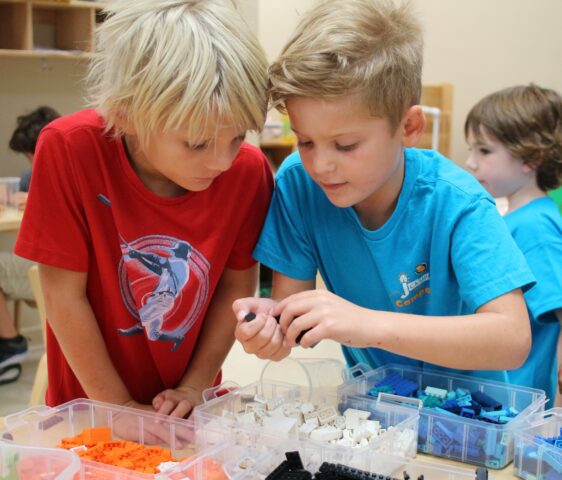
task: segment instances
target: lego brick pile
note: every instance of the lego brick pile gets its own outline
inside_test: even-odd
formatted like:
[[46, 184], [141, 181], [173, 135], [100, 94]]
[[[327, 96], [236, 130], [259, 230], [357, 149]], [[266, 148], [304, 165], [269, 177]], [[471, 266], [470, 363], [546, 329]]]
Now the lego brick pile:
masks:
[[168, 449], [155, 446], [146, 446], [130, 441], [112, 440], [111, 428], [106, 427], [86, 428], [80, 434], [73, 437], [63, 438], [58, 447], [70, 450], [79, 455], [81, 458], [118, 467], [124, 468], [138, 472], [155, 474], [160, 472], [168, 465], [174, 465], [179, 461], [173, 459], [171, 453]]
[[390, 393], [403, 396], [417, 398], [421, 400], [424, 407], [449, 415], [456, 415], [461, 417], [475, 419], [494, 424], [505, 424], [520, 413], [515, 408], [504, 407], [501, 403], [481, 391], [470, 392], [465, 389], [459, 388], [449, 391], [428, 386], [423, 391], [418, 384], [397, 374], [392, 374], [377, 383], [366, 394], [376, 397], [380, 393]]
[[[276, 469], [267, 476], [265, 480], [367, 480], [400, 480], [396, 478], [353, 468], [344, 465], [325, 462], [321, 465], [318, 472], [313, 473], [305, 469], [300, 456], [299, 452], [285, 452], [286, 460], [281, 463]], [[484, 468], [477, 468], [475, 474], [475, 480], [488, 480], [488, 471]], [[404, 470], [402, 480], [416, 480], [416, 477], [413, 478]], [[426, 478], [422, 474], [417, 477], [417, 480], [431, 480], [431, 478]]]
[[[268, 399], [256, 394], [245, 406], [244, 410], [234, 414], [223, 412], [224, 416], [229, 417], [240, 425], [251, 426], [256, 425], [285, 436], [298, 429], [299, 437], [346, 447], [359, 448], [366, 447], [372, 444], [388, 430], [382, 427], [379, 421], [370, 419], [372, 412], [350, 408], [345, 404], [340, 404], [337, 409], [333, 406], [325, 404], [316, 404], [299, 400], [286, 402], [281, 398]], [[396, 445], [399, 450], [407, 451], [415, 440], [415, 435], [414, 431], [406, 429], [396, 433], [399, 438]]]

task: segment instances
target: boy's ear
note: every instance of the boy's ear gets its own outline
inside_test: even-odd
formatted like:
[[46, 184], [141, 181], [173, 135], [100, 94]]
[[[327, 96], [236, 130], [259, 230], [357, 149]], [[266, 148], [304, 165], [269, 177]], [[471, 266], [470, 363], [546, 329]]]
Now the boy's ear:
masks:
[[418, 142], [426, 126], [426, 120], [421, 105], [414, 105], [407, 110], [401, 123], [402, 135], [402, 143], [404, 147], [414, 147]]

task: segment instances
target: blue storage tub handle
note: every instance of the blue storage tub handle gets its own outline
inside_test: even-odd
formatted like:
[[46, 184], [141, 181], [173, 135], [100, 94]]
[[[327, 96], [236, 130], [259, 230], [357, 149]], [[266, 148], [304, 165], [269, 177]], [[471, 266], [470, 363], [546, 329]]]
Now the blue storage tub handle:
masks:
[[369, 371], [373, 369], [364, 363], [358, 363], [352, 367], [348, 368], [344, 371], [344, 380], [353, 380], [363, 376]]

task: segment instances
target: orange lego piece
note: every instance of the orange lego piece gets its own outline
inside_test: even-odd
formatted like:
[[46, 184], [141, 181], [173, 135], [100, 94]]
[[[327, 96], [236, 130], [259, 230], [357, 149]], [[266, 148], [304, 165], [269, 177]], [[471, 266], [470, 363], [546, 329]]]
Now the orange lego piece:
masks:
[[107, 442], [111, 441], [112, 435], [110, 427], [97, 427], [95, 428], [88, 428], [84, 429], [81, 435], [84, 439], [85, 443]]

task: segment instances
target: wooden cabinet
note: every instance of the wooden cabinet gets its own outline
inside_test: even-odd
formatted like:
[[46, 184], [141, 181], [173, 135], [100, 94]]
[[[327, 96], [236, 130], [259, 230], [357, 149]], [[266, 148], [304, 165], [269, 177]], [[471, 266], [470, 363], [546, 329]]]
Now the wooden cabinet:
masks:
[[94, 32], [96, 24], [102, 20], [101, 11], [104, 5], [102, 2], [96, 2], [72, 0], [67, 1], [39, 0], [0, 0], [0, 56], [25, 57], [59, 57], [72, 58], [88, 56], [94, 49]]

